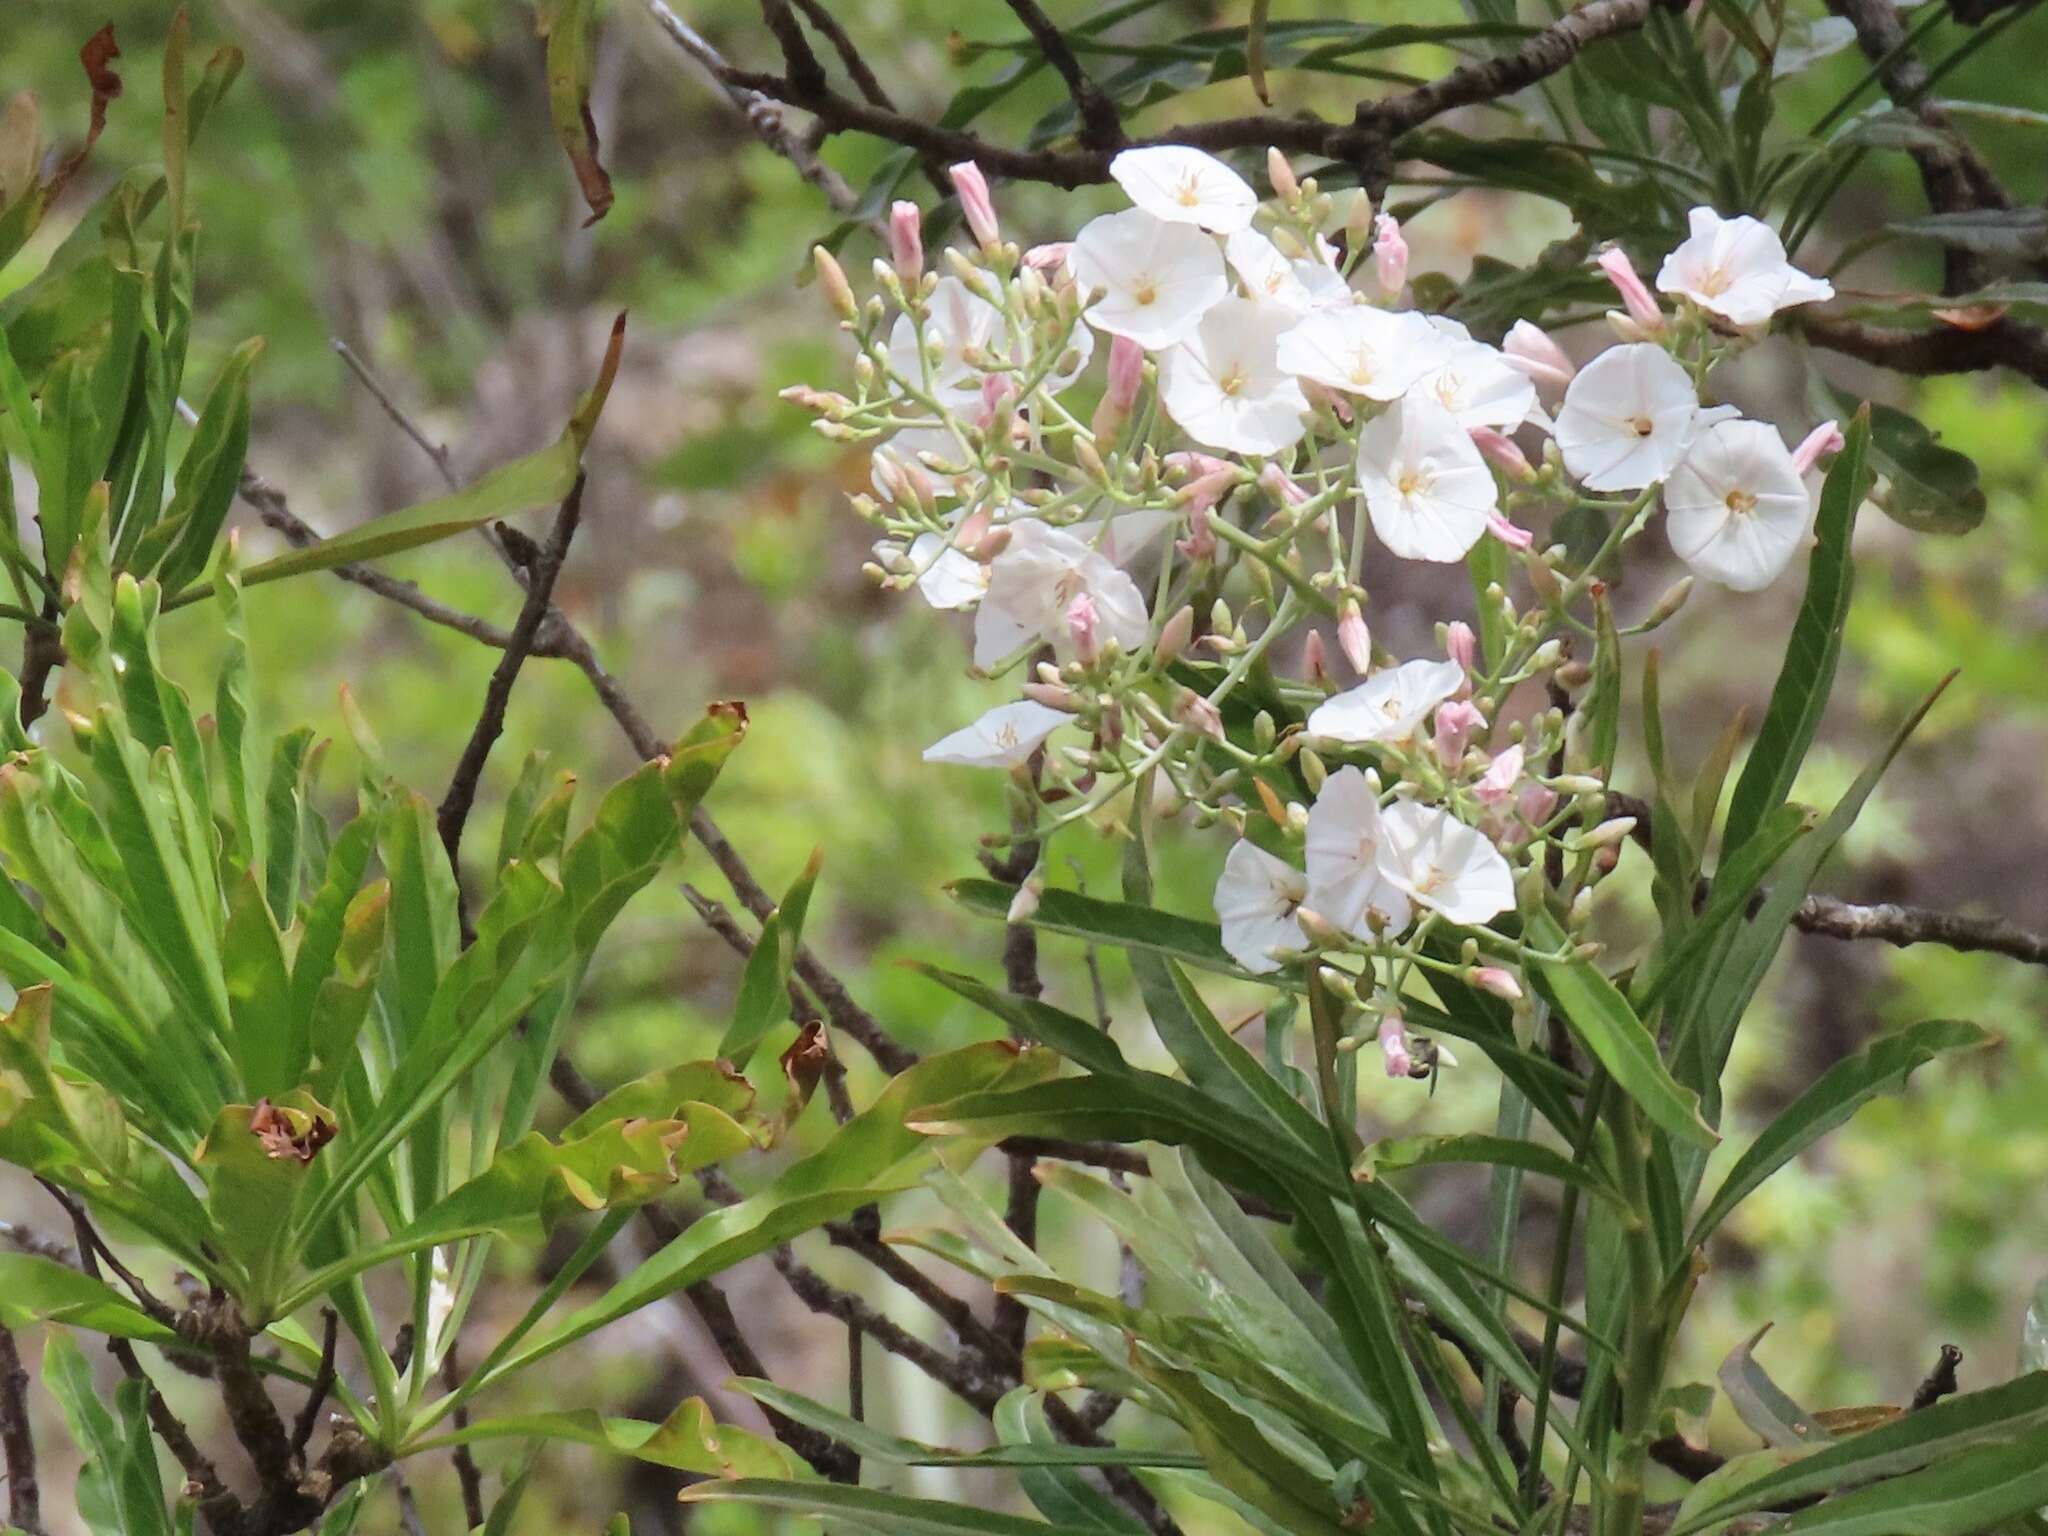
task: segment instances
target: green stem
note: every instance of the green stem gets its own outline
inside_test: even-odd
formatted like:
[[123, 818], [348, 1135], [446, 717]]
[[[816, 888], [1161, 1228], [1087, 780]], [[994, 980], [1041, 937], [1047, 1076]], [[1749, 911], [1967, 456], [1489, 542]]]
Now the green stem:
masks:
[[1638, 1133], [1636, 1109], [1626, 1097], [1618, 1097], [1610, 1107], [1609, 1121], [1614, 1140], [1616, 1174], [1630, 1213], [1622, 1233], [1629, 1288], [1619, 1446], [1615, 1456], [1612, 1478], [1613, 1493], [1600, 1528], [1604, 1536], [1641, 1536], [1649, 1442], [1662, 1378], [1665, 1332], [1658, 1261], [1652, 1231], [1648, 1186], [1644, 1171], [1647, 1152]]

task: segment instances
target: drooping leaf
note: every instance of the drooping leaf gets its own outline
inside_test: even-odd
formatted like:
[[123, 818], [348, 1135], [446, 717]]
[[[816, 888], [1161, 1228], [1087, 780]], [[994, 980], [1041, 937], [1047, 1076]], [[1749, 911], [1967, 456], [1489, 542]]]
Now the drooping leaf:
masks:
[[1730, 1352], [1719, 1369], [1718, 1378], [1725, 1394], [1745, 1424], [1772, 1446], [1783, 1449], [1826, 1444], [1831, 1438], [1827, 1430], [1777, 1386], [1753, 1355], [1754, 1348], [1771, 1327], [1768, 1323]]
[[552, 1412], [479, 1419], [463, 1428], [409, 1444], [401, 1454], [409, 1455], [506, 1438], [554, 1440], [582, 1444], [713, 1479], [788, 1477], [793, 1469], [789, 1453], [774, 1441], [736, 1427], [718, 1423], [703, 1398], [688, 1398], [662, 1423], [606, 1416], [588, 1410]]
[[543, 0], [537, 7], [537, 27], [545, 42], [550, 112], [558, 139], [569, 160], [590, 213], [584, 227], [602, 220], [615, 200], [611, 180], [600, 161], [598, 137], [589, 102], [593, 64], [594, 34], [600, 8], [599, 0]]

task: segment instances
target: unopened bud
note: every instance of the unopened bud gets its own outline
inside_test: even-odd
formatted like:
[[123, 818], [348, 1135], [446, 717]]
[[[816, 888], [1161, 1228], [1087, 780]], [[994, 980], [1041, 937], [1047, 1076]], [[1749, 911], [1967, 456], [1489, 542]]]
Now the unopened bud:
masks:
[[1568, 690], [1575, 690], [1583, 687], [1591, 680], [1592, 674], [1590, 667], [1581, 661], [1573, 660], [1558, 667], [1553, 675], [1560, 686]]
[[1303, 906], [1296, 909], [1295, 918], [1313, 948], [1320, 949], [1342, 948], [1347, 941], [1344, 933], [1311, 908]]
[[1220, 742], [1227, 738], [1219, 711], [1208, 699], [1190, 690], [1182, 690], [1174, 704], [1175, 717], [1185, 726]]
[[1533, 672], [1540, 672], [1555, 667], [1562, 658], [1564, 649], [1560, 640], [1554, 638], [1545, 642], [1533, 653], [1528, 668]]
[[1191, 607], [1184, 605], [1173, 614], [1162, 627], [1154, 652], [1155, 665], [1163, 669], [1181, 655], [1187, 647], [1192, 636], [1194, 615]]
[[950, 166], [950, 177], [959, 199], [963, 215], [975, 239], [985, 248], [995, 245], [1000, 241], [999, 227], [986, 179], [973, 161], [967, 161]]
[[1537, 384], [1561, 388], [1570, 382], [1576, 371], [1569, 357], [1547, 333], [1527, 320], [1518, 320], [1508, 331], [1500, 346], [1504, 360]]
[[1614, 285], [1623, 300], [1628, 318], [1643, 336], [1655, 335], [1664, 328], [1665, 318], [1655, 298], [1636, 272], [1626, 253], [1616, 246], [1610, 246], [1597, 257], [1597, 264]]
[[1469, 978], [1472, 984], [1498, 997], [1511, 1002], [1520, 1000], [1523, 995], [1522, 988], [1512, 973], [1502, 968], [1489, 966], [1473, 969]]
[[1371, 236], [1373, 227], [1374, 209], [1371, 197], [1361, 188], [1353, 191], [1346, 207], [1345, 227], [1348, 243], [1353, 250], [1360, 250], [1367, 244]]
[[1600, 794], [1605, 792], [1605, 785], [1601, 779], [1595, 776], [1583, 774], [1561, 774], [1543, 781], [1560, 795], [1577, 795]]
[[1319, 794], [1327, 777], [1327, 768], [1317, 753], [1311, 749], [1303, 748], [1298, 752], [1297, 759], [1304, 781], [1312, 794]]
[[1363, 676], [1371, 669], [1371, 649], [1370, 636], [1359, 606], [1355, 600], [1347, 600], [1343, 606], [1337, 628], [1339, 645], [1355, 672]]
[[828, 301], [844, 320], [853, 321], [858, 317], [858, 304], [841, 266], [832, 253], [821, 244], [813, 247], [813, 259], [820, 286]]
[[1327, 669], [1324, 644], [1320, 630], [1311, 630], [1304, 641], [1303, 652], [1303, 668], [1306, 679], [1317, 687], [1328, 688], [1332, 682]]
[[921, 234], [921, 213], [916, 203], [900, 199], [892, 204], [889, 225], [889, 243], [893, 268], [899, 279], [906, 284], [915, 284], [923, 272], [923, 248]]
[[1599, 824], [1580, 838], [1577, 844], [1581, 850], [1593, 850], [1617, 845], [1630, 836], [1637, 826], [1637, 818], [1630, 816], [1611, 818]]
[[1390, 295], [1398, 293], [1406, 282], [1410, 252], [1398, 222], [1391, 214], [1382, 213], [1376, 218], [1373, 251], [1376, 276], [1383, 290]]
[[1662, 595], [1642, 622], [1640, 627], [1647, 629], [1656, 627], [1669, 620], [1686, 604], [1694, 585], [1694, 578], [1689, 575], [1679, 579]]
[[1040, 682], [1031, 682], [1023, 685], [1021, 690], [1025, 696], [1047, 707], [1070, 713], [1076, 712], [1081, 704], [1080, 696], [1066, 685]]
[[1293, 202], [1300, 194], [1301, 188], [1285, 155], [1276, 147], [1269, 147], [1267, 155], [1267, 166], [1269, 181], [1275, 194], [1284, 201]]
[[1034, 874], [1019, 887], [1007, 911], [1007, 922], [1015, 924], [1028, 922], [1038, 910], [1044, 889], [1043, 879]]

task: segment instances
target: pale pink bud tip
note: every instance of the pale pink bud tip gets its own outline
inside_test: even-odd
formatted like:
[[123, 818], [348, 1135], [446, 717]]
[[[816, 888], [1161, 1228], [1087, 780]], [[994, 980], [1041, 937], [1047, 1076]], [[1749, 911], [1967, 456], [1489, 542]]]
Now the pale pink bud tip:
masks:
[[1476, 635], [1470, 626], [1461, 621], [1455, 621], [1446, 626], [1445, 643], [1446, 656], [1469, 672], [1473, 669], [1477, 653]]
[[1073, 242], [1052, 242], [1033, 246], [1024, 253], [1023, 261], [1024, 265], [1043, 274], [1058, 274], [1066, 268]]
[[1401, 1015], [1389, 1012], [1382, 1020], [1378, 1028], [1378, 1042], [1384, 1057], [1387, 1075], [1391, 1078], [1402, 1079], [1411, 1076], [1413, 1064], [1405, 1031], [1405, 1024]]
[[1525, 480], [1533, 477], [1534, 470], [1526, 456], [1512, 440], [1497, 429], [1487, 426], [1476, 426], [1468, 430], [1474, 443], [1488, 460], [1511, 478]]
[[1486, 517], [1489, 531], [1506, 546], [1517, 551], [1527, 550], [1533, 545], [1533, 533], [1510, 522], [1496, 512], [1489, 512]]
[[1470, 977], [1473, 984], [1494, 995], [1510, 1002], [1520, 1000], [1523, 995], [1522, 989], [1514, 976], [1506, 970], [1498, 967], [1479, 967], [1472, 971]]
[[1475, 796], [1483, 805], [1496, 806], [1505, 802], [1511, 795], [1524, 770], [1525, 754], [1523, 747], [1517, 744], [1510, 746], [1495, 757], [1474, 789]]
[[1176, 714], [1186, 726], [1219, 742], [1227, 739], [1220, 712], [1209, 700], [1191, 691], [1185, 691], [1177, 701]]
[[998, 243], [999, 229], [987, 181], [975, 163], [968, 161], [950, 166], [950, 175], [969, 229], [983, 247]]
[[1346, 603], [1341, 613], [1337, 631], [1340, 648], [1355, 671], [1362, 675], [1370, 670], [1371, 649], [1369, 632], [1357, 603], [1353, 601]]
[[1664, 317], [1655, 299], [1634, 268], [1626, 253], [1618, 247], [1610, 246], [1599, 254], [1597, 263], [1619, 292], [1631, 320], [1646, 333], [1654, 333], [1663, 327]]
[[1309, 499], [1308, 492], [1292, 479], [1275, 463], [1268, 463], [1261, 471], [1258, 477], [1258, 485], [1283, 506], [1300, 505]]
[[1462, 761], [1467, 743], [1472, 733], [1485, 724], [1485, 717], [1476, 706], [1461, 700], [1450, 700], [1439, 706], [1436, 712], [1434, 727], [1434, 746], [1440, 761], [1453, 769]]
[[921, 214], [917, 205], [909, 201], [897, 201], [892, 204], [889, 223], [889, 241], [892, 264], [897, 275], [905, 284], [915, 283], [923, 272], [923, 249], [921, 233]]
[[1100, 652], [1100, 622], [1098, 610], [1091, 596], [1085, 592], [1075, 596], [1065, 612], [1066, 625], [1078, 659], [1085, 663], [1092, 662]]
[[1541, 328], [1526, 320], [1518, 320], [1502, 340], [1501, 349], [1505, 361], [1539, 384], [1561, 387], [1569, 383], [1576, 373], [1575, 367], [1563, 349]]
[[1376, 274], [1381, 287], [1390, 294], [1399, 292], [1405, 282], [1409, 261], [1409, 248], [1397, 221], [1391, 214], [1381, 213], [1376, 218], [1373, 250]]
[[1285, 155], [1276, 147], [1268, 147], [1267, 165], [1269, 181], [1276, 195], [1282, 199], [1290, 202], [1299, 195], [1301, 188]]
[[1830, 420], [1817, 427], [1802, 440], [1793, 451], [1792, 458], [1795, 471], [1803, 475], [1813, 468], [1820, 459], [1840, 452], [1846, 442], [1837, 422]]
[[1303, 670], [1307, 680], [1319, 686], [1327, 685], [1330, 681], [1325, 654], [1325, 647], [1321, 632], [1313, 630], [1307, 635], [1303, 650]]
[[1144, 354], [1142, 347], [1129, 337], [1118, 335], [1112, 341], [1108, 373], [1108, 397], [1120, 411], [1130, 411], [1136, 399], [1143, 380]]

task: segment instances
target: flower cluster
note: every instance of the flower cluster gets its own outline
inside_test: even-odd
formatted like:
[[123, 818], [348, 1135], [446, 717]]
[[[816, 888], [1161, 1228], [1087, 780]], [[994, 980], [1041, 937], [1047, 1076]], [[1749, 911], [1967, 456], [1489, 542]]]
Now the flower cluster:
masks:
[[[1618, 248], [1597, 258], [1621, 299], [1607, 321], [1617, 341], [1581, 365], [1526, 319], [1492, 345], [1450, 316], [1407, 306], [1409, 249], [1398, 221], [1357, 194], [1340, 202], [1269, 156], [1270, 201], [1219, 159], [1189, 148], [1150, 145], [1117, 155], [1111, 172], [1133, 206], [1090, 220], [1071, 241], [1024, 250], [1005, 242], [984, 180], [972, 164], [952, 171], [973, 245], [929, 268], [916, 205], [896, 204], [873, 298], [860, 302], [833, 257], [818, 252], [820, 279], [858, 345], [853, 394], [792, 389], [831, 438], [874, 443], [872, 493], [855, 504], [878, 531], [869, 575], [941, 609], [973, 611], [973, 667], [985, 677], [1025, 672], [1018, 696], [927, 749], [928, 761], [1011, 769], [1033, 840], [1142, 796], [1239, 832], [1215, 895], [1225, 946], [1247, 973], [1267, 973], [1313, 953], [1362, 1000], [1391, 1072], [1407, 1073], [1416, 1057], [1391, 1001], [1410, 967], [1447, 969], [1511, 998], [1526, 948], [1487, 925], [1516, 907], [1519, 874], [1568, 857], [1578, 895], [1611, 866], [1627, 826], [1603, 819], [1605, 763], [1589, 762], [1566, 705], [1592, 674], [1570, 654], [1578, 637], [1613, 632], [1600, 571], [1663, 510], [1668, 543], [1696, 576], [1742, 592], [1773, 582], [1811, 536], [1813, 465], [1841, 442], [1831, 422], [1789, 448], [1774, 427], [1701, 399], [1709, 372], [1788, 307], [1831, 297], [1830, 286], [1791, 267], [1775, 234], [1757, 220], [1698, 209], [1650, 288]], [[1471, 564], [1479, 621], [1440, 626], [1444, 656], [1398, 662], [1375, 651], [1366, 623], [1367, 585], [1406, 560]], [[1598, 553], [1578, 563], [1530, 530], [1570, 514], [1602, 530]], [[1340, 692], [1324, 647], [1325, 622], [1357, 682]], [[1515, 714], [1510, 695], [1540, 675], [1548, 706]], [[1684, 601], [1688, 578], [1632, 627], [1655, 628]], [[1298, 678], [1275, 675], [1276, 646], [1301, 643]], [[1534, 595], [1519, 609], [1505, 587], [1518, 562]], [[1051, 746], [1070, 727], [1087, 745]]]

